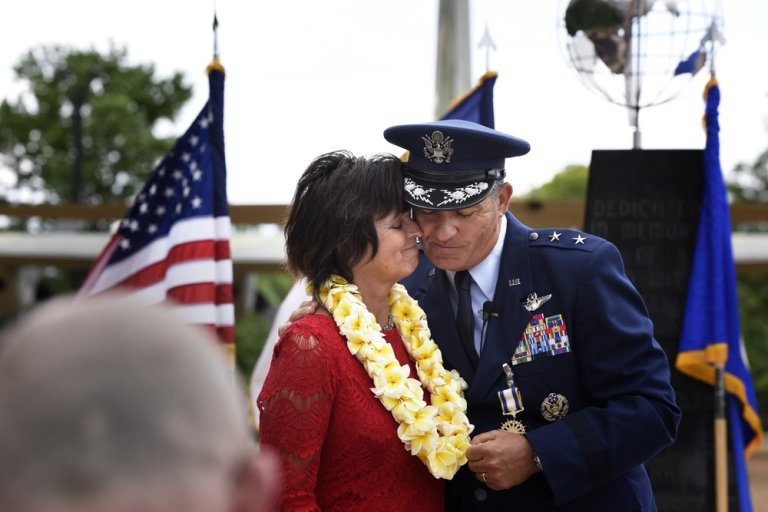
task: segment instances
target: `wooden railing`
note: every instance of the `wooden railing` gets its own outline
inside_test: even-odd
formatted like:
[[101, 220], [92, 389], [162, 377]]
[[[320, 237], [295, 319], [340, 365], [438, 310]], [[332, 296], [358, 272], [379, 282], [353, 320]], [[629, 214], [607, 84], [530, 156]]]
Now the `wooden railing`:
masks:
[[[510, 209], [523, 223], [532, 227], [566, 227], [581, 228], [584, 216], [584, 201], [529, 202], [513, 201], [510, 205]], [[88, 221], [121, 218], [127, 210], [127, 205], [119, 204], [106, 204], [95, 206], [62, 204], [64, 205], [0, 205], [0, 215], [22, 218], [37, 217], [51, 219], [80, 219]], [[281, 224], [284, 220], [287, 213], [287, 205], [277, 204], [264, 204], [262, 205], [230, 205], [230, 215], [233, 223], [253, 225], [268, 223]], [[737, 204], [731, 206], [731, 222], [735, 226], [747, 223], [768, 222], [768, 204]]]
[[[13, 255], [11, 250], [6, 254], [0, 254], [0, 314], [7, 314], [19, 308], [12, 289], [19, 269], [28, 266], [49, 266], [87, 270], [96, 256], [82, 256], [78, 259], [69, 257], [64, 250], [59, 251], [60, 244], [85, 243], [85, 238], [78, 241], [68, 239], [49, 250], [37, 253], [35, 257]], [[0, 205], [0, 215], [22, 220], [36, 218], [51, 220], [113, 221], [123, 217], [129, 207], [124, 204], [107, 204], [95, 206], [65, 204], [61, 205]], [[557, 227], [582, 229], [585, 208], [583, 201], [533, 202], [513, 201], [510, 205], [510, 211], [523, 223], [534, 228]], [[230, 205], [230, 215], [234, 225], [283, 224], [289, 208], [283, 204], [261, 205]], [[739, 204], [731, 206], [731, 221], [734, 226], [768, 222], [768, 204]], [[271, 272], [283, 270], [282, 257], [273, 255], [268, 258], [257, 261], [235, 261], [235, 277], [241, 277], [251, 272]], [[739, 273], [768, 273], [768, 247], [765, 248], [766, 257], [760, 256], [757, 261], [737, 262], [736, 268]], [[32, 235], [25, 235], [26, 244], [41, 244], [42, 238], [38, 240]], [[19, 245], [9, 232], [11, 245]], [[263, 248], [262, 242], [257, 242], [258, 247]]]
[[[38, 218], [52, 220], [80, 220], [90, 222], [101, 220], [112, 221], [123, 217], [128, 207], [123, 204], [107, 204], [95, 206], [67, 204], [61, 205], [0, 205], [0, 215], [20, 219]], [[523, 223], [534, 228], [557, 227], [582, 229], [585, 208], [583, 201], [531, 202], [513, 201], [510, 205], [510, 211]], [[230, 205], [231, 220], [234, 225], [242, 225], [283, 224], [288, 211], [288, 206], [281, 204], [268, 204], [264, 205]], [[747, 224], [768, 223], [768, 204], [739, 204], [730, 206], [731, 220], [734, 227]], [[257, 264], [243, 261], [236, 265], [236, 272], [265, 271], [276, 271], [281, 269], [280, 262], [261, 262]], [[27, 264], [43, 264], [73, 266], [83, 266], [86, 262], [57, 257], [55, 253], [47, 253], [43, 262], [39, 258]], [[737, 262], [737, 272], [768, 272], [768, 256], [757, 261], [745, 262]], [[25, 263], [21, 260], [8, 255], [0, 254], [0, 270], [4, 267], [17, 267]]]

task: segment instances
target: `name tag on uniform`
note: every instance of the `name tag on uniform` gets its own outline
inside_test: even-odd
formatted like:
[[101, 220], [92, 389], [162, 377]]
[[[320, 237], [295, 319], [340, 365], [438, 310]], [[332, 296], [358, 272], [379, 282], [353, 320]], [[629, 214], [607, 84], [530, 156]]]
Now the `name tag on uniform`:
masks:
[[532, 317], [511, 359], [513, 365], [530, 362], [537, 358], [550, 357], [570, 352], [570, 345], [565, 322], [561, 314], [544, 317], [543, 313], [538, 313]]

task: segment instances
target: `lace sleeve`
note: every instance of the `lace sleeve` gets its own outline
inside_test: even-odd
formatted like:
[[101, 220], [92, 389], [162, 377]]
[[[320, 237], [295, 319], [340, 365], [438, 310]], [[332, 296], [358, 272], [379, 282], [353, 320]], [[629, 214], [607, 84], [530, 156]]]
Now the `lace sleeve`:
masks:
[[331, 411], [334, 384], [331, 358], [314, 333], [300, 325], [293, 325], [284, 335], [275, 348], [270, 368], [258, 401], [261, 419], [259, 431], [260, 441], [278, 451], [282, 462], [282, 483], [281, 510], [302, 511], [319, 511], [315, 493], [321, 451], [326, 434]]

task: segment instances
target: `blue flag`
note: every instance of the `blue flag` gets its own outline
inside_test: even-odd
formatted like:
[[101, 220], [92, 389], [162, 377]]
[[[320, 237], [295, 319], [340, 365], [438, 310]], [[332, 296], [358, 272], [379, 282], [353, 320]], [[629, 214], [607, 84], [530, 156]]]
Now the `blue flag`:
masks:
[[700, 50], [697, 50], [688, 57], [678, 63], [674, 71], [674, 76], [686, 73], [694, 75], [703, 67], [706, 59], [706, 54]]
[[[475, 86], [460, 96], [451, 101], [445, 113], [439, 118], [440, 120], [455, 119], [470, 121], [483, 125], [489, 128], [495, 128], [493, 99], [493, 89], [497, 77], [497, 73], [493, 71], [487, 71], [480, 79]], [[401, 157], [402, 161], [407, 161], [409, 153], [406, 151]]]
[[699, 224], [676, 363], [676, 368], [683, 373], [709, 384], [715, 385], [716, 372], [713, 363], [725, 363], [725, 386], [727, 394], [727, 415], [730, 427], [735, 473], [742, 512], [752, 511], [746, 461], [762, 442], [763, 432], [758, 412], [756, 396], [746, 360], [740, 335], [735, 268], [732, 250], [730, 214], [719, 158], [719, 133], [718, 110], [721, 92], [714, 76], [707, 85], [705, 91], [706, 107], [705, 116], [707, 136], [703, 157], [704, 167], [704, 187]]
[[448, 111], [439, 119], [457, 119], [471, 121], [485, 126], [489, 128], [495, 128], [494, 123], [493, 90], [494, 85], [497, 78], [497, 73], [492, 71], [488, 71], [480, 79], [477, 85], [461, 96], [452, 101], [448, 106]]

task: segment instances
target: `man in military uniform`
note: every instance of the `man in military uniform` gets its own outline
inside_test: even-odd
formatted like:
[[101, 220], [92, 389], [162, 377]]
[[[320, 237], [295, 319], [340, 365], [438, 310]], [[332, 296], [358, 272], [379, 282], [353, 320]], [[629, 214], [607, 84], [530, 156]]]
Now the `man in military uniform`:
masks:
[[614, 245], [596, 236], [567, 229], [531, 229], [521, 224], [507, 209], [513, 187], [505, 181], [505, 159], [526, 154], [530, 148], [528, 142], [471, 122], [450, 120], [393, 127], [383, 133], [388, 141], [410, 151], [404, 171], [406, 197], [423, 232], [421, 265], [404, 283], [426, 312], [431, 331], [447, 367], [458, 370], [467, 382], [468, 417], [475, 426], [467, 464], [447, 485], [448, 510], [615, 511], [656, 510], [652, 490], [643, 463], [675, 441], [680, 415], [671, 385], [668, 359], [653, 336], [653, 327], [642, 299], [624, 273], [622, 258]]

